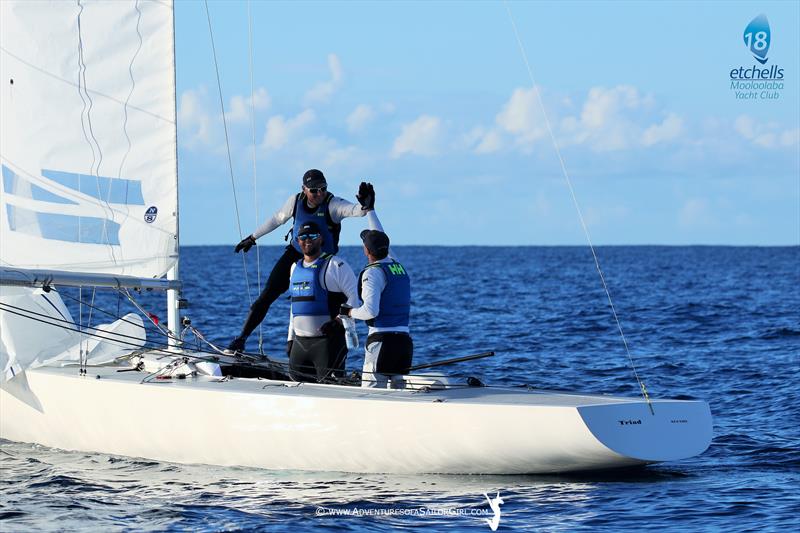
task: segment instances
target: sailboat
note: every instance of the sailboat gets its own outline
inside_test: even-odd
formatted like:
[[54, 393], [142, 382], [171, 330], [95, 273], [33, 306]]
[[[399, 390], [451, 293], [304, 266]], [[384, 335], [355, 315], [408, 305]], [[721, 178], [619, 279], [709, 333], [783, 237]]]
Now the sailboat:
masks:
[[[402, 473], [495, 474], [551, 473], [616, 468], [684, 459], [702, 453], [711, 442], [712, 423], [709, 405], [703, 401], [620, 397], [490, 386], [427, 375], [409, 375], [394, 389], [373, 389], [338, 383], [297, 383], [283, 376], [276, 361], [243, 360], [210, 350], [188, 350], [181, 336], [173, 5], [170, 1], [82, 2], [0, 2], [1, 105], [0, 292], [0, 438], [64, 449], [139, 457], [162, 461], [294, 470]], [[166, 291], [169, 340], [161, 347], [148, 344], [143, 328], [147, 315], [132, 313], [97, 327], [84, 327], [71, 315], [61, 296], [60, 287], [106, 287], [126, 293], [137, 288]]]

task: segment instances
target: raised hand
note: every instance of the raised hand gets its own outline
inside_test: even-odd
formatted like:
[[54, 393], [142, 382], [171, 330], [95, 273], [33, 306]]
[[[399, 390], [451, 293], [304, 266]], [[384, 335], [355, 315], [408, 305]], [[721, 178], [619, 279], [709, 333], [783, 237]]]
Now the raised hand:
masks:
[[375, 199], [375, 193], [373, 185], [367, 182], [361, 182], [356, 198], [362, 207], [362, 210], [370, 211], [374, 209]]

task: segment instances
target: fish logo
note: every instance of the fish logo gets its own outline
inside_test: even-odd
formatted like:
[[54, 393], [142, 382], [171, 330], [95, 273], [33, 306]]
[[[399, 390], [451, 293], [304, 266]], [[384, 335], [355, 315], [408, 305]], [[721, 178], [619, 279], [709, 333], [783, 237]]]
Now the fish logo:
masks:
[[751, 21], [746, 27], [743, 34], [743, 38], [744, 42], [757, 61], [763, 65], [768, 61], [767, 55], [769, 50], [771, 38], [771, 33], [768, 21], [766, 15], [760, 14]]

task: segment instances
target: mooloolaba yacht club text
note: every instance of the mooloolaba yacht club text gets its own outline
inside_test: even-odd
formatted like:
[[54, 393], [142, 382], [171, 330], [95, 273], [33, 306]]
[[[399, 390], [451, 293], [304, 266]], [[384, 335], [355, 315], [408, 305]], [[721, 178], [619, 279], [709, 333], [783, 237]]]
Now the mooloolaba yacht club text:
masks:
[[784, 69], [776, 65], [766, 68], [760, 68], [757, 64], [750, 67], [741, 67], [730, 69], [730, 88], [734, 93], [736, 99], [743, 100], [775, 100], [779, 99], [784, 88]]

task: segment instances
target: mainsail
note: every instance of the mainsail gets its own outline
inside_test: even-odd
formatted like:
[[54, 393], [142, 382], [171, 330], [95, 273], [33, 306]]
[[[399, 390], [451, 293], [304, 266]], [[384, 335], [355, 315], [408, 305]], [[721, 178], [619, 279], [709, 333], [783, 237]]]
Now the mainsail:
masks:
[[[178, 247], [178, 225], [173, 3], [169, 1], [1, 1], [0, 13], [0, 385], [28, 368], [60, 360], [79, 360], [82, 352], [85, 363], [109, 361], [145, 342], [141, 318], [134, 315], [94, 328], [77, 326], [56, 291], [49, 291], [49, 284], [93, 284], [101, 286], [146, 286], [169, 273], [174, 278]], [[171, 290], [170, 324], [176, 323], [177, 310]], [[97, 331], [91, 340], [81, 332]]]
[[172, 1], [109, 2], [91, 0], [36, 2], [0, 1], [0, 267], [113, 274], [150, 278], [164, 276], [177, 260], [178, 230], [173, 18]]

